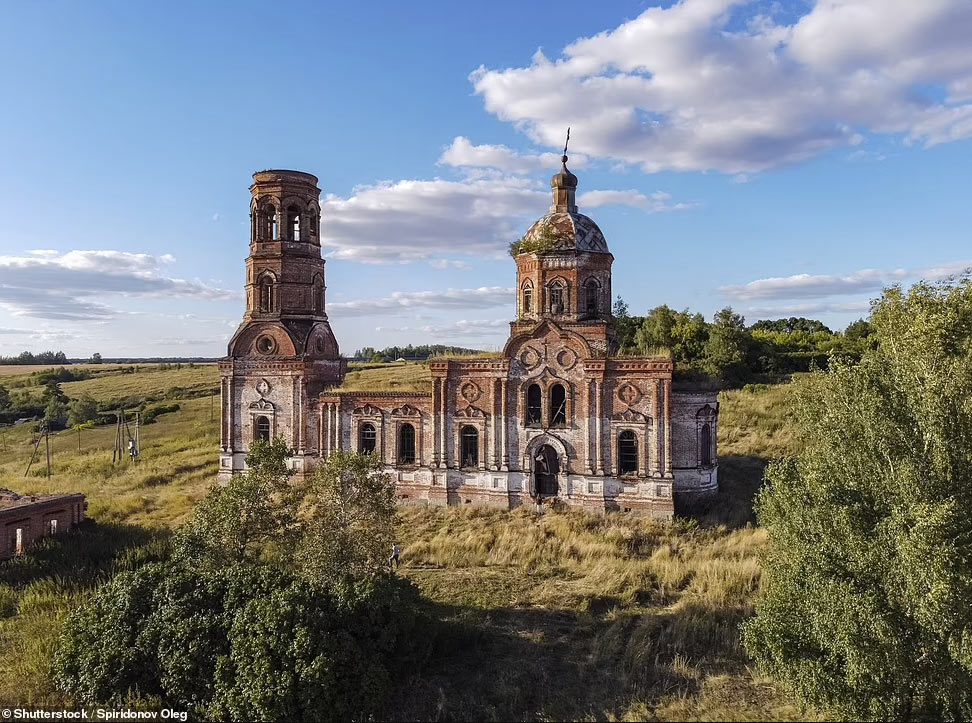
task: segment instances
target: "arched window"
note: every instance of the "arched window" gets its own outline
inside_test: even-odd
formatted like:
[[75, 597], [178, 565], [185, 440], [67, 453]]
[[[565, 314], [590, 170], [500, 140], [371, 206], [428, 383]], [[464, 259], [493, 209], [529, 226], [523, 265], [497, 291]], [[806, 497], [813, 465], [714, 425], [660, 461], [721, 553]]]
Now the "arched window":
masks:
[[275, 307], [275, 291], [273, 278], [268, 275], [261, 278], [259, 286], [259, 307], [261, 312], [266, 313], [270, 313], [274, 311]]
[[398, 463], [408, 465], [415, 464], [415, 430], [412, 424], [408, 423], [404, 423], [399, 427], [398, 442], [398, 450], [397, 459]]
[[588, 314], [595, 315], [598, 313], [598, 305], [599, 287], [596, 280], [590, 278], [585, 285], [585, 309]]
[[536, 384], [529, 385], [527, 393], [527, 408], [526, 425], [540, 425], [542, 418], [542, 394], [540, 386]]
[[359, 428], [359, 452], [364, 453], [374, 453], [376, 446], [376, 431], [374, 425], [370, 423], [362, 423]]
[[261, 230], [261, 237], [265, 240], [275, 240], [277, 233], [277, 228], [276, 209], [273, 205], [268, 205], [263, 208], [262, 214], [263, 224]]
[[619, 474], [636, 474], [638, 470], [638, 442], [634, 432], [630, 430], [625, 430], [620, 433], [618, 439], [618, 466]]
[[313, 310], [319, 314], [324, 312], [324, 285], [322, 280], [319, 276], [315, 278], [312, 291], [313, 295]]
[[710, 466], [712, 462], [711, 457], [711, 436], [710, 427], [708, 423], [702, 425], [700, 433], [700, 442], [701, 452], [700, 457], [702, 466]]
[[287, 210], [287, 219], [288, 239], [295, 241], [300, 241], [301, 225], [301, 214], [300, 209], [296, 206], [290, 206]]
[[463, 427], [460, 434], [461, 438], [461, 467], [474, 467], [478, 465], [479, 459], [478, 431], [475, 427], [468, 425]]
[[564, 309], [564, 299], [563, 286], [559, 281], [555, 281], [549, 288], [549, 295], [550, 313], [557, 314], [563, 313]]
[[551, 412], [550, 426], [566, 426], [567, 422], [566, 401], [566, 391], [563, 385], [559, 384], [554, 384], [550, 390], [550, 408]]
[[528, 283], [528, 284], [524, 286], [522, 293], [522, 303], [521, 310], [523, 314], [528, 314], [532, 312], [533, 304], [533, 290], [532, 285]]
[[271, 427], [269, 419], [265, 416], [259, 416], [255, 418], [254, 437], [254, 441], [261, 440], [266, 441], [270, 441], [270, 433]]

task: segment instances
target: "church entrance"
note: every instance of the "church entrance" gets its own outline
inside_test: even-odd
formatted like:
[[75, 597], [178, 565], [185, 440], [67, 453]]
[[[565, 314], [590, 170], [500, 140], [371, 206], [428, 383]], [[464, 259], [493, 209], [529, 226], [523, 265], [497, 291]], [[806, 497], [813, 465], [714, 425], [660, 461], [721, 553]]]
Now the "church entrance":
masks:
[[558, 484], [559, 462], [556, 451], [549, 445], [543, 445], [535, 452], [533, 460], [534, 484], [534, 491], [545, 498], [554, 497], [558, 494]]

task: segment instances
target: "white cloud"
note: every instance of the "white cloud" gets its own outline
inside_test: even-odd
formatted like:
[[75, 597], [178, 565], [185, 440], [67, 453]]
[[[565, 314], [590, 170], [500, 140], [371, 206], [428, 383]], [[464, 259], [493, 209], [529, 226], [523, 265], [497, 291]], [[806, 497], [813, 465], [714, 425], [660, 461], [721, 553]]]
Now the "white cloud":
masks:
[[449, 259], [440, 259], [436, 260], [430, 261], [430, 266], [436, 269], [441, 270], [455, 269], [458, 270], [468, 270], [472, 268], [471, 264], [465, 261]]
[[[515, 174], [534, 174], [545, 171], [553, 173], [559, 169], [561, 162], [561, 154], [552, 152], [536, 153], [520, 153], [504, 145], [492, 145], [488, 144], [476, 145], [463, 136], [457, 136], [443, 152], [439, 159], [440, 164], [463, 168], [487, 168]], [[587, 158], [584, 154], [570, 153], [570, 165], [573, 169], [586, 167]]]
[[493, 319], [491, 320], [460, 320], [445, 324], [433, 324], [416, 327], [376, 327], [376, 332], [385, 333], [416, 332], [431, 335], [439, 341], [445, 341], [452, 338], [466, 337], [471, 338], [495, 338], [502, 336], [501, 332], [508, 332], [510, 321], [503, 319]]
[[513, 178], [454, 181], [440, 180], [403, 180], [356, 188], [352, 196], [346, 199], [331, 194], [322, 201], [322, 242], [334, 250], [328, 254], [334, 258], [371, 263], [399, 263], [427, 259], [437, 254], [462, 252], [472, 255], [501, 257], [510, 242], [516, 240], [549, 205], [549, 192], [538, 189], [531, 180]]
[[836, 147], [859, 145], [868, 133], [901, 136], [908, 142], [930, 145], [972, 136], [972, 3], [962, 0], [820, 0], [792, 25], [758, 13], [765, 5], [738, 0], [682, 0], [667, 8], [654, 7], [611, 31], [574, 41], [553, 61], [538, 50], [528, 67], [493, 70], [481, 67], [469, 76], [489, 112], [523, 130], [538, 146], [559, 147], [566, 122], [572, 126], [572, 145], [590, 156], [638, 164], [646, 171], [716, 169], [730, 174], [755, 172], [808, 159]]
[[680, 202], [672, 203], [670, 194], [661, 191], [645, 194], [635, 190], [594, 190], [581, 194], [577, 199], [578, 205], [584, 208], [593, 208], [602, 206], [621, 205], [637, 208], [650, 213], [680, 210], [685, 210], [693, 208], [695, 204]]
[[743, 301], [762, 299], [785, 299], [812, 298], [876, 292], [891, 284], [909, 279], [939, 280], [965, 272], [972, 266], [972, 262], [957, 262], [929, 268], [912, 270], [903, 269], [889, 270], [865, 269], [845, 274], [825, 275], [800, 274], [784, 277], [772, 277], [753, 281], [743, 285], [732, 285], [720, 287], [719, 292], [728, 299]]
[[176, 260], [171, 254], [157, 256], [109, 250], [55, 252], [45, 250], [29, 252], [28, 256], [0, 256], [0, 304], [16, 316], [69, 320], [112, 319], [119, 313], [102, 301], [108, 296], [147, 296], [188, 297], [208, 299], [229, 299], [238, 297], [236, 293], [212, 287], [200, 282], [173, 278], [162, 273], [164, 267]]
[[396, 292], [387, 297], [379, 299], [366, 299], [346, 302], [328, 303], [327, 308], [328, 313], [341, 318], [345, 317], [403, 313], [418, 308], [453, 309], [480, 309], [490, 307], [513, 305], [515, 298], [515, 289], [500, 287], [482, 287], [474, 289], [450, 289], [442, 291]]

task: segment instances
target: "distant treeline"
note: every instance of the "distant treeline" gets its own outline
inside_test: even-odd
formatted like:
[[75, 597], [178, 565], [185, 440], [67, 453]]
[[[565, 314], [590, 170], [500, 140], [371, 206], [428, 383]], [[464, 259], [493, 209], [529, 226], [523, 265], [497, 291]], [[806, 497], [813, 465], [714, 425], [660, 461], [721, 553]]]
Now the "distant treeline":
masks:
[[480, 350], [453, 346], [439, 345], [421, 345], [415, 346], [410, 344], [406, 346], [392, 346], [377, 350], [371, 347], [365, 347], [355, 351], [354, 358], [370, 361], [386, 361], [401, 358], [409, 360], [427, 360], [430, 356], [447, 355], [468, 355], [484, 353]]
[[56, 364], [66, 364], [71, 363], [62, 351], [46, 351], [35, 355], [27, 350], [16, 356], [12, 357], [0, 356], [0, 365], [33, 365]]
[[833, 331], [819, 321], [801, 317], [773, 320], [761, 320], [747, 326], [744, 318], [728, 307], [716, 313], [711, 323], [698, 313], [674, 310], [665, 305], [652, 309], [644, 316], [631, 316], [626, 303], [619, 297], [614, 307], [618, 340], [622, 354], [645, 355], [668, 352], [675, 363], [676, 378], [688, 382], [718, 382], [729, 387], [769, 377], [807, 371], [813, 368], [827, 368], [831, 354], [856, 360], [871, 343], [870, 323], [861, 319], [849, 325], [843, 333]]

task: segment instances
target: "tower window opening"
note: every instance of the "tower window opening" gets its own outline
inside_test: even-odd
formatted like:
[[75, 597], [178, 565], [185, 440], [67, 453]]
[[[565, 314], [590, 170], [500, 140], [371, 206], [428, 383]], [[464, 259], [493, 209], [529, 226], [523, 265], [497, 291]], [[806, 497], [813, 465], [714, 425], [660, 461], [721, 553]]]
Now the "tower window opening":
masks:
[[474, 467], [478, 465], [479, 461], [478, 431], [475, 427], [467, 425], [462, 428], [461, 433], [461, 467]]
[[359, 433], [359, 451], [362, 453], [374, 453], [376, 446], [376, 430], [374, 425], [370, 423], [365, 423], [361, 425]]
[[268, 418], [264, 416], [258, 416], [255, 421], [254, 441], [270, 441], [270, 422]]
[[705, 422], [702, 426], [700, 433], [700, 444], [701, 450], [700, 458], [702, 466], [710, 466], [712, 462], [711, 455], [711, 433], [709, 424]]
[[268, 205], [263, 207], [259, 214], [259, 237], [263, 240], [267, 241], [276, 239], [276, 211], [273, 205]]
[[415, 452], [415, 430], [412, 424], [406, 423], [400, 426], [398, 437], [398, 452], [397, 459], [398, 463], [408, 465], [415, 464], [416, 455]]
[[299, 208], [295, 206], [292, 206], [287, 209], [287, 222], [289, 234], [289, 239], [293, 241], [301, 241], [301, 214]]
[[551, 426], [566, 426], [567, 422], [566, 401], [566, 391], [563, 385], [559, 384], [555, 384], [551, 388], [550, 392]]
[[554, 282], [550, 287], [550, 313], [557, 314], [563, 313], [564, 309], [563, 296], [563, 286], [558, 282]]
[[533, 304], [533, 291], [532, 287], [528, 285], [523, 289], [522, 296], [522, 311], [524, 314], [528, 314], [532, 312]]
[[619, 474], [636, 474], [638, 470], [638, 442], [634, 432], [630, 430], [626, 430], [621, 432], [618, 438], [618, 466]]
[[274, 311], [275, 299], [275, 294], [274, 283], [272, 279], [268, 277], [264, 277], [261, 281], [259, 286], [260, 302], [260, 311], [264, 313], [270, 313]]
[[314, 312], [319, 314], [323, 312], [324, 308], [324, 287], [323, 282], [320, 277], [316, 277], [313, 286], [313, 306]]
[[586, 296], [586, 310], [588, 314], [594, 315], [598, 313], [598, 293], [599, 291], [597, 283], [594, 279], [589, 279], [585, 286]]
[[529, 386], [527, 394], [527, 412], [526, 425], [540, 425], [542, 417], [542, 393], [539, 385], [533, 384]]

